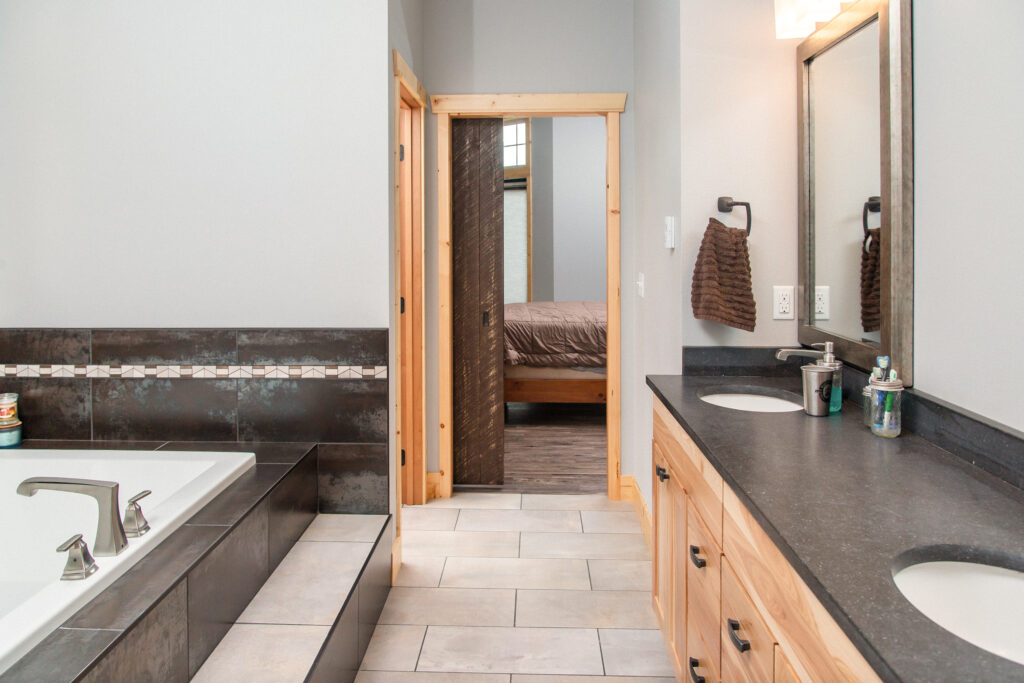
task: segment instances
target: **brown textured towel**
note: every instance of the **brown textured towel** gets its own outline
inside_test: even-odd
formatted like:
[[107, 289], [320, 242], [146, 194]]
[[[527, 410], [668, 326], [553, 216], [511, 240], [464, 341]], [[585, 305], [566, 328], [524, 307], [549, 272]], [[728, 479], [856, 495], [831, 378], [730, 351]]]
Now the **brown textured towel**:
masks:
[[698, 254], [693, 276], [691, 299], [694, 318], [710, 320], [748, 331], [754, 331], [756, 319], [756, 310], [752, 290], [750, 265], [746, 230], [730, 228], [712, 218], [705, 232]]
[[880, 330], [880, 228], [874, 228], [868, 230], [861, 253], [861, 279], [860, 286], [861, 308], [861, 318], [863, 330], [867, 332]]

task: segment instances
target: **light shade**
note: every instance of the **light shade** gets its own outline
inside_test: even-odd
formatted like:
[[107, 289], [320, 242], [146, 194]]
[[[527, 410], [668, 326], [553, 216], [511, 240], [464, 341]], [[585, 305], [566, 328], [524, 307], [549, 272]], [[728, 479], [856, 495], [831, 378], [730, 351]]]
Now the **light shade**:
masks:
[[808, 36], [814, 31], [818, 22], [828, 22], [840, 12], [840, 0], [775, 0], [776, 37], [780, 39], [801, 38]]

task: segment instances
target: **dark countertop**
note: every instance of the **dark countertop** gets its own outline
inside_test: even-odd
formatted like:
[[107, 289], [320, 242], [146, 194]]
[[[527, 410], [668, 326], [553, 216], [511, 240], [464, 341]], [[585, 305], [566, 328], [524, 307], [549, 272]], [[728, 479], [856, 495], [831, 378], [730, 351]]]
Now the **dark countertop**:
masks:
[[875, 437], [863, 426], [860, 404], [845, 402], [840, 416], [809, 417], [801, 411], [786, 413], [752, 413], [718, 407], [698, 399], [702, 388], [751, 384], [800, 392], [799, 378], [690, 377], [649, 375], [646, 381], [698, 446], [884, 681], [1024, 681], [1024, 666], [994, 655], [958, 638], [925, 617], [902, 596], [891, 577], [895, 559], [903, 553], [927, 546], [945, 546], [942, 559], [967, 558], [978, 548], [1024, 558], [1024, 493], [968, 464], [918, 436], [906, 433], [894, 440]]

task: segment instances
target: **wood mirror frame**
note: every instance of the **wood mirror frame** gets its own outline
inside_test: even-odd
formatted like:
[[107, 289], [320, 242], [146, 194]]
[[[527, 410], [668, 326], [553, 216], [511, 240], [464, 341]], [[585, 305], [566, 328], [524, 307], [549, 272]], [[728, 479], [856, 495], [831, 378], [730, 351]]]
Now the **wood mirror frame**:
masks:
[[[911, 0], [859, 0], [803, 41], [797, 48], [798, 94], [799, 194], [798, 198], [799, 238], [798, 341], [807, 345], [828, 341], [835, 343], [836, 356], [848, 363], [866, 370], [874, 366], [876, 355], [889, 355], [907, 387], [913, 383], [913, 132]], [[811, 221], [814, 195], [810, 108], [809, 70], [812, 59], [877, 18], [879, 26], [881, 181], [881, 344], [875, 345], [823, 330], [813, 325], [813, 235]]]

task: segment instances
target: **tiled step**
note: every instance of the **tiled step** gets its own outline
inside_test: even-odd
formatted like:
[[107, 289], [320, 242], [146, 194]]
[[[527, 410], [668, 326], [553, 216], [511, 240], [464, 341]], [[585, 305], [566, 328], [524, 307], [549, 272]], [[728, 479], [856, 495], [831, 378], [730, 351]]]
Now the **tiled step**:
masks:
[[388, 515], [320, 515], [314, 521], [280, 564], [192, 680], [201, 683], [241, 680], [251, 682], [353, 681], [389, 591], [393, 526]]

